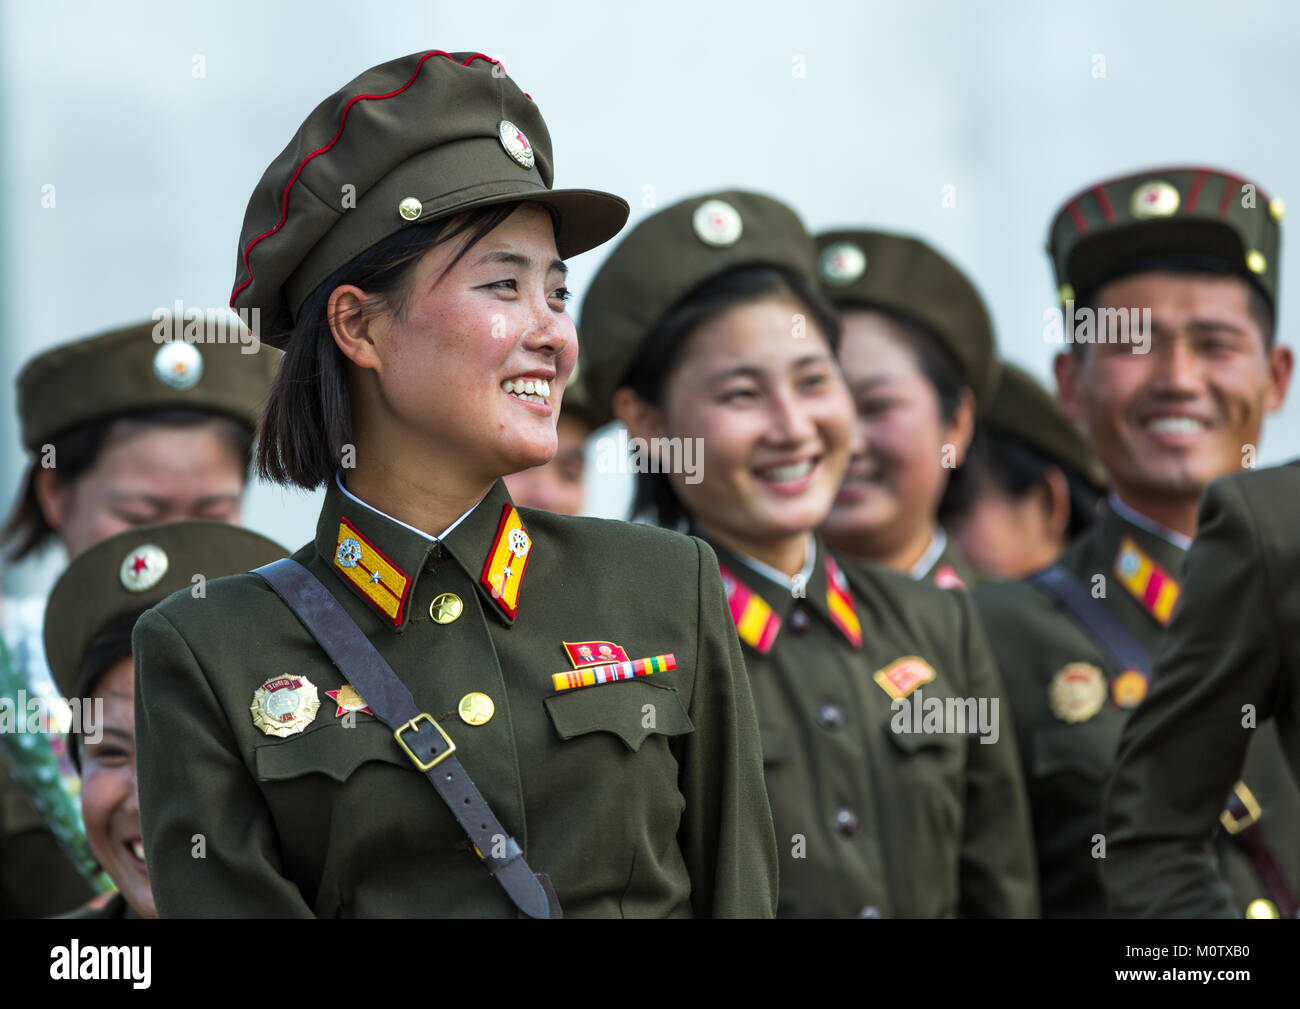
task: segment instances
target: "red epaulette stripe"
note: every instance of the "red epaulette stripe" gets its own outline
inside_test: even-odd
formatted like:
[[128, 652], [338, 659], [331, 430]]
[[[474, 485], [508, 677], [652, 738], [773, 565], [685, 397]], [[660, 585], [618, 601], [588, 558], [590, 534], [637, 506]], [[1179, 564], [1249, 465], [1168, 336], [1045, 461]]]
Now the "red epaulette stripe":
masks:
[[1080, 235], [1086, 234], [1089, 230], [1085, 219], [1076, 202], [1072, 201], [1066, 208]]
[[1188, 198], [1183, 211], [1186, 215], [1193, 213], [1197, 205], [1201, 191], [1208, 176], [1208, 172], [1200, 169], [1190, 188]]
[[1099, 185], [1095, 187], [1092, 191], [1101, 209], [1105, 219], [1108, 224], [1113, 226], [1116, 222], [1116, 216], [1112, 205], [1103, 187]]
[[[285, 188], [282, 200], [282, 213], [279, 221], [273, 228], [254, 238], [243, 251], [241, 259], [249, 278], [236, 287], [230, 298], [229, 305], [234, 308], [234, 303], [239, 294], [253, 282], [248, 259], [252, 249], [263, 240], [277, 233], [283, 226], [287, 218], [287, 210], [290, 191], [307, 164], [316, 157], [329, 151], [341, 136], [350, 108], [357, 102], [363, 100], [380, 100], [394, 97], [404, 92], [414, 83], [426, 61], [434, 55], [452, 59], [451, 55], [443, 51], [430, 51], [421, 58], [409, 80], [401, 87], [389, 93], [380, 95], [367, 94], [354, 96], [345, 106], [341, 113], [338, 129], [332, 139], [322, 147], [306, 156], [295, 171]], [[475, 53], [460, 65], [467, 66], [480, 59], [499, 66], [499, 62], [483, 54]]]
[[1225, 217], [1233, 196], [1237, 190], [1238, 184], [1238, 180], [1233, 176], [1229, 175], [1225, 177], [1225, 187], [1217, 211], [1219, 217]]

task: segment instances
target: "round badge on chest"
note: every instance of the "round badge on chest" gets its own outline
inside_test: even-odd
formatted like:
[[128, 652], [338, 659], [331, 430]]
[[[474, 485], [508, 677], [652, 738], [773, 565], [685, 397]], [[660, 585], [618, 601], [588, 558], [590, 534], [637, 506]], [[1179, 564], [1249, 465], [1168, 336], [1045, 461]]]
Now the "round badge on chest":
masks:
[[1053, 676], [1049, 690], [1049, 704], [1054, 715], [1067, 723], [1080, 723], [1091, 719], [1103, 708], [1107, 695], [1106, 677], [1097, 666], [1082, 661], [1066, 665]]
[[268, 735], [280, 737], [285, 737], [302, 731], [314, 720], [320, 704], [317, 689], [311, 681], [303, 676], [283, 676], [265, 681], [255, 692], [250, 708], [255, 726]]

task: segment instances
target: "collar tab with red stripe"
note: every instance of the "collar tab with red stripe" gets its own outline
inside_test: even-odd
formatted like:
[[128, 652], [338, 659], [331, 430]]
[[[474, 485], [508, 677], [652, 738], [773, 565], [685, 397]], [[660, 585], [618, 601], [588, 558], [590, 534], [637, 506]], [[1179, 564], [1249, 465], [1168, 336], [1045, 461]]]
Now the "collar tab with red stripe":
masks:
[[[730, 613], [741, 641], [762, 655], [769, 654], [783, 626], [783, 619], [763, 596], [748, 587], [730, 570], [720, 563], [719, 568]], [[862, 646], [862, 630], [847, 580], [835, 561], [827, 553], [824, 563], [825, 581], [824, 609], [815, 605], [809, 607], [821, 612], [856, 650]]]

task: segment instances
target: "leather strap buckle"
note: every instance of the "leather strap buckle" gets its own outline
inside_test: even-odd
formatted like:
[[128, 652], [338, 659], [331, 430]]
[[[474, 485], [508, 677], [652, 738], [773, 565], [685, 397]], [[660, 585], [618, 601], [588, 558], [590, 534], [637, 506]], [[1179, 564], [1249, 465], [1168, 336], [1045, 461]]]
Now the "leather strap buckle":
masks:
[[1239, 834], [1256, 823], [1262, 815], [1262, 809], [1253, 794], [1243, 781], [1238, 781], [1233, 788], [1233, 792], [1220, 816], [1220, 821], [1227, 832], [1231, 835]]
[[[394, 732], [394, 737], [398, 743], [418, 769], [423, 772], [427, 772], [456, 751], [456, 745], [441, 726], [427, 713], [421, 713], [399, 727]], [[408, 730], [420, 732], [418, 724], [421, 720], [425, 720], [437, 730], [447, 745], [447, 749], [427, 762], [421, 761], [411, 749], [402, 737], [402, 733]]]

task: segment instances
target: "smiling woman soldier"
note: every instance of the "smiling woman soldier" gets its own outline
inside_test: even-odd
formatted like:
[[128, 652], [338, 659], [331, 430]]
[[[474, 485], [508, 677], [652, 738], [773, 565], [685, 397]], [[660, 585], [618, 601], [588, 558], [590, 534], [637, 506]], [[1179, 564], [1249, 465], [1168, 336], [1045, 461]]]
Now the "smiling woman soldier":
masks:
[[698, 530], [715, 547], [758, 709], [767, 783], [781, 856], [780, 915], [795, 917], [1027, 916], [1036, 910], [1026, 799], [1006, 723], [953, 722], [934, 724], [933, 702], [952, 712], [965, 698], [987, 715], [1001, 692], [991, 656], [969, 599], [829, 551], [814, 532], [829, 510], [849, 460], [853, 406], [835, 357], [839, 325], [816, 289], [811, 240], [790, 207], [755, 193], [725, 192], [686, 200], [644, 219], [615, 249], [592, 283], [581, 317], [585, 383], [595, 403], [615, 413], [647, 445], [674, 447], [696, 439], [706, 464], [690, 476], [661, 457], [638, 474], [637, 507], [660, 525]]
[[379, 916], [771, 916], [775, 900], [775, 852], [752, 702], [712, 552], [704, 544], [651, 529], [515, 509], [499, 477], [544, 462], [556, 451], [555, 417], [578, 352], [561, 261], [608, 240], [627, 219], [623, 200], [587, 190], [554, 191], [549, 133], [534, 103], [486, 56], [426, 51], [373, 68], [319, 105], [261, 179], [247, 209], [232, 305], [260, 308], [265, 341], [287, 348], [258, 451], [261, 472], [282, 483], [327, 489], [315, 539], [282, 564], [210, 584], [205, 601], [177, 596], [144, 616], [135, 629], [142, 821], [155, 898], [161, 915]]

